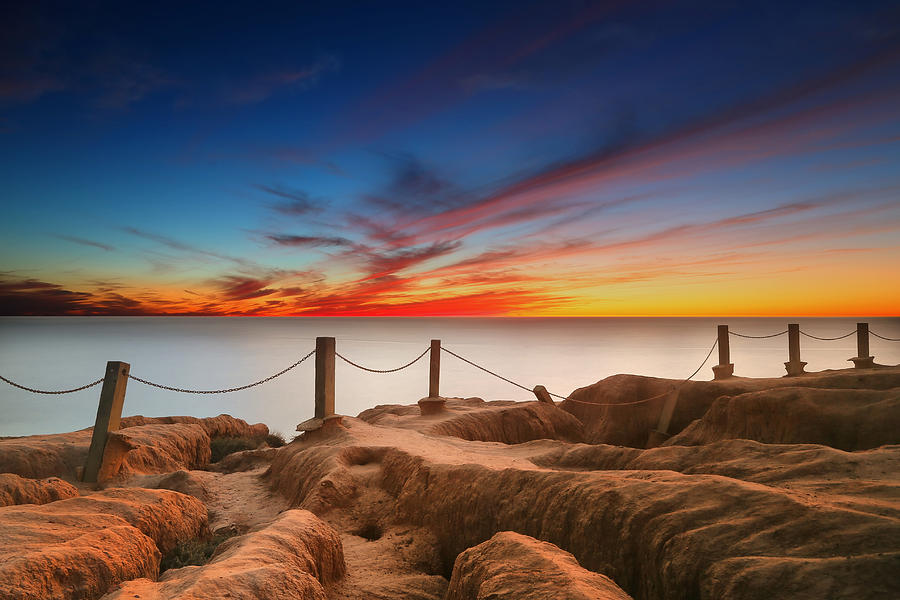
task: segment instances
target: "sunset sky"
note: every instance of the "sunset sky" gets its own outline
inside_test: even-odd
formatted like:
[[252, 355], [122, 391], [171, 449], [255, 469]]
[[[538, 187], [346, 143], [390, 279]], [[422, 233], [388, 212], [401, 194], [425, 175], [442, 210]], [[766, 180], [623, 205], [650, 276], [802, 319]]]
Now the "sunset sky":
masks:
[[555, 316], [622, 315], [898, 315], [900, 292], [900, 12], [895, 2], [397, 2], [249, 3], [234, 9], [215, 3], [5, 3], [0, 26], [0, 314], [421, 315]]

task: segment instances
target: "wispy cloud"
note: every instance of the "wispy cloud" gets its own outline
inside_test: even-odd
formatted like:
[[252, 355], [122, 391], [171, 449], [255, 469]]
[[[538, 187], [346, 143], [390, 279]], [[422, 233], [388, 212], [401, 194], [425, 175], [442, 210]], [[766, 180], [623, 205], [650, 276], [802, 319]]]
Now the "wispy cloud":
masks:
[[300, 91], [309, 89], [317, 84], [324, 74], [336, 72], [340, 69], [341, 63], [335, 55], [325, 55], [304, 66], [272, 71], [233, 85], [225, 92], [225, 97], [228, 102], [240, 105], [253, 104], [261, 102], [282, 91]]
[[111, 245], [75, 236], [60, 234], [53, 234], [56, 238], [77, 244], [97, 248], [106, 251], [111, 251], [115, 250], [115, 247]]
[[158, 243], [164, 247], [204, 259], [224, 260], [242, 266], [251, 268], [258, 267], [253, 262], [246, 259], [203, 249], [181, 241], [171, 237], [147, 231], [133, 227], [123, 227], [122, 230], [137, 237]]

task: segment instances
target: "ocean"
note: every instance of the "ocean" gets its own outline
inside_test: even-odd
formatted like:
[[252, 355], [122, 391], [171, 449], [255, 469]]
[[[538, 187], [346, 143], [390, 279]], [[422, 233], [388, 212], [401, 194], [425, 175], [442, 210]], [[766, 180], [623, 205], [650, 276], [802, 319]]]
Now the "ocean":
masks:
[[[429, 346], [430, 339], [440, 339], [444, 347], [530, 389], [539, 383], [560, 396], [614, 374], [625, 373], [684, 379], [700, 365], [715, 341], [717, 324], [727, 324], [733, 332], [762, 336], [786, 330], [788, 321], [799, 323], [802, 331], [820, 337], [836, 337], [855, 330], [857, 318], [482, 318], [37, 317], [0, 317], [0, 375], [17, 383], [38, 389], [55, 390], [77, 387], [102, 377], [108, 360], [128, 361], [134, 376], [173, 387], [211, 389], [236, 387], [262, 379], [287, 367], [315, 348], [316, 336], [335, 336], [337, 352], [354, 362], [375, 369], [390, 369], [411, 361]], [[312, 357], [287, 373], [262, 385], [239, 392], [203, 395], [177, 393], [149, 387], [133, 380], [128, 383], [123, 415], [189, 415], [201, 417], [227, 413], [251, 422], [262, 422], [291, 439], [297, 424], [313, 416], [314, 361]], [[36, 395], [0, 382], [0, 437], [69, 431], [93, 425], [101, 386], [65, 395]], [[364, 372], [338, 359], [336, 366], [336, 412], [350, 416], [380, 404], [412, 404], [428, 394], [428, 355], [401, 372], [386, 374]], [[444, 352], [441, 359], [441, 395], [531, 401], [534, 395], [481, 371]], [[764, 339], [730, 338], [736, 376], [773, 377], [785, 375], [783, 363], [788, 359], [787, 335]], [[801, 336], [801, 356], [810, 371], [851, 367], [847, 359], [856, 355], [856, 335], [841, 340], [823, 341]], [[879, 364], [900, 364], [900, 344], [870, 336], [871, 353]], [[870, 330], [884, 337], [900, 338], [900, 318], [868, 318]], [[718, 355], [715, 351], [694, 379], [710, 381]]]

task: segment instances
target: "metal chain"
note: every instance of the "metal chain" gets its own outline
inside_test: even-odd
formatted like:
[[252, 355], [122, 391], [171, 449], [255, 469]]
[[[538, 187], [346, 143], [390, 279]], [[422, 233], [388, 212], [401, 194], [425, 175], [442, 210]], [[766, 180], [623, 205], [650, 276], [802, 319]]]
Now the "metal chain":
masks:
[[0, 375], [0, 380], [1, 380], [17, 388], [36, 394], [46, 394], [53, 395], [66, 394], [81, 391], [97, 385], [103, 381], [103, 378], [97, 380], [88, 384], [72, 389], [53, 391], [35, 389], [18, 384]]
[[[489, 374], [528, 392], [533, 392], [533, 390], [525, 386], [500, 375], [457, 354], [442, 346], [441, 350]], [[550, 396], [558, 398], [562, 400], [569, 400], [576, 403], [589, 404], [593, 406], [624, 406], [644, 403], [665, 396], [671, 392], [668, 392], [633, 402], [621, 403], [599, 404], [577, 400], [550, 392], [548, 392]], [[696, 376], [709, 359], [718, 343], [717, 338], [703, 361], [695, 371], [690, 376], [679, 383], [679, 387]]]
[[352, 366], [368, 372], [379, 373], [391, 373], [399, 371], [411, 366], [417, 362], [430, 351], [430, 347], [429, 347], [413, 360], [399, 367], [392, 369], [386, 369], [382, 370], [365, 367], [354, 362], [348, 359], [337, 352], [334, 352], [336, 356]]
[[778, 333], [767, 335], [758, 336], [742, 334], [737, 332], [729, 331], [729, 334], [735, 336], [744, 338], [755, 339], [760, 339], [771, 338], [786, 334], [788, 333], [788, 329]]
[[824, 341], [831, 341], [843, 339], [848, 337], [856, 333], [856, 329], [844, 335], [836, 337], [820, 337], [812, 335], [800, 330], [800, 334], [813, 339]]
[[890, 341], [900, 341], [900, 338], [890, 338], [882, 336], [870, 330], [869, 329], [869, 333], [874, 336], [883, 340]]
[[491, 375], [507, 382], [528, 392], [532, 392], [533, 390], [502, 376], [479, 365], [457, 354], [442, 346], [441, 350]]
[[[671, 393], [676, 391], [695, 376], [696, 376], [706, 363], [707, 363], [718, 343], [718, 338], [713, 344], [703, 361], [693, 373], [685, 379], [678, 383], [673, 389], [651, 397], [636, 401], [624, 403], [596, 403], [583, 401], [567, 397], [562, 399], [567, 400], [572, 402], [594, 406], [625, 406], [641, 404], [664, 397]], [[554, 394], [550, 394], [559, 398], [562, 398]]]
[[263, 384], [280, 376], [296, 367], [310, 357], [315, 354], [315, 350], [312, 351], [288, 367], [264, 379], [242, 386], [217, 390], [196, 390], [173, 387], [155, 383], [129, 374], [128, 377], [146, 385], [170, 391], [185, 393], [204, 394], [211, 394], [228, 393], [242, 390], [254, 387]]

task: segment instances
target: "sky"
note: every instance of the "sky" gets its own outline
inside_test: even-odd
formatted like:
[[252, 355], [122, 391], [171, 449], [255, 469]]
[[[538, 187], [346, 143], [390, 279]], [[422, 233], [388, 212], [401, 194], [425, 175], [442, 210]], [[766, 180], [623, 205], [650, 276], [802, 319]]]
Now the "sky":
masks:
[[900, 12], [895, 2], [603, 2], [509, 2], [156, 2], [4, 2], [0, 26], [0, 315], [686, 316], [713, 315], [872, 316], [900, 314]]

